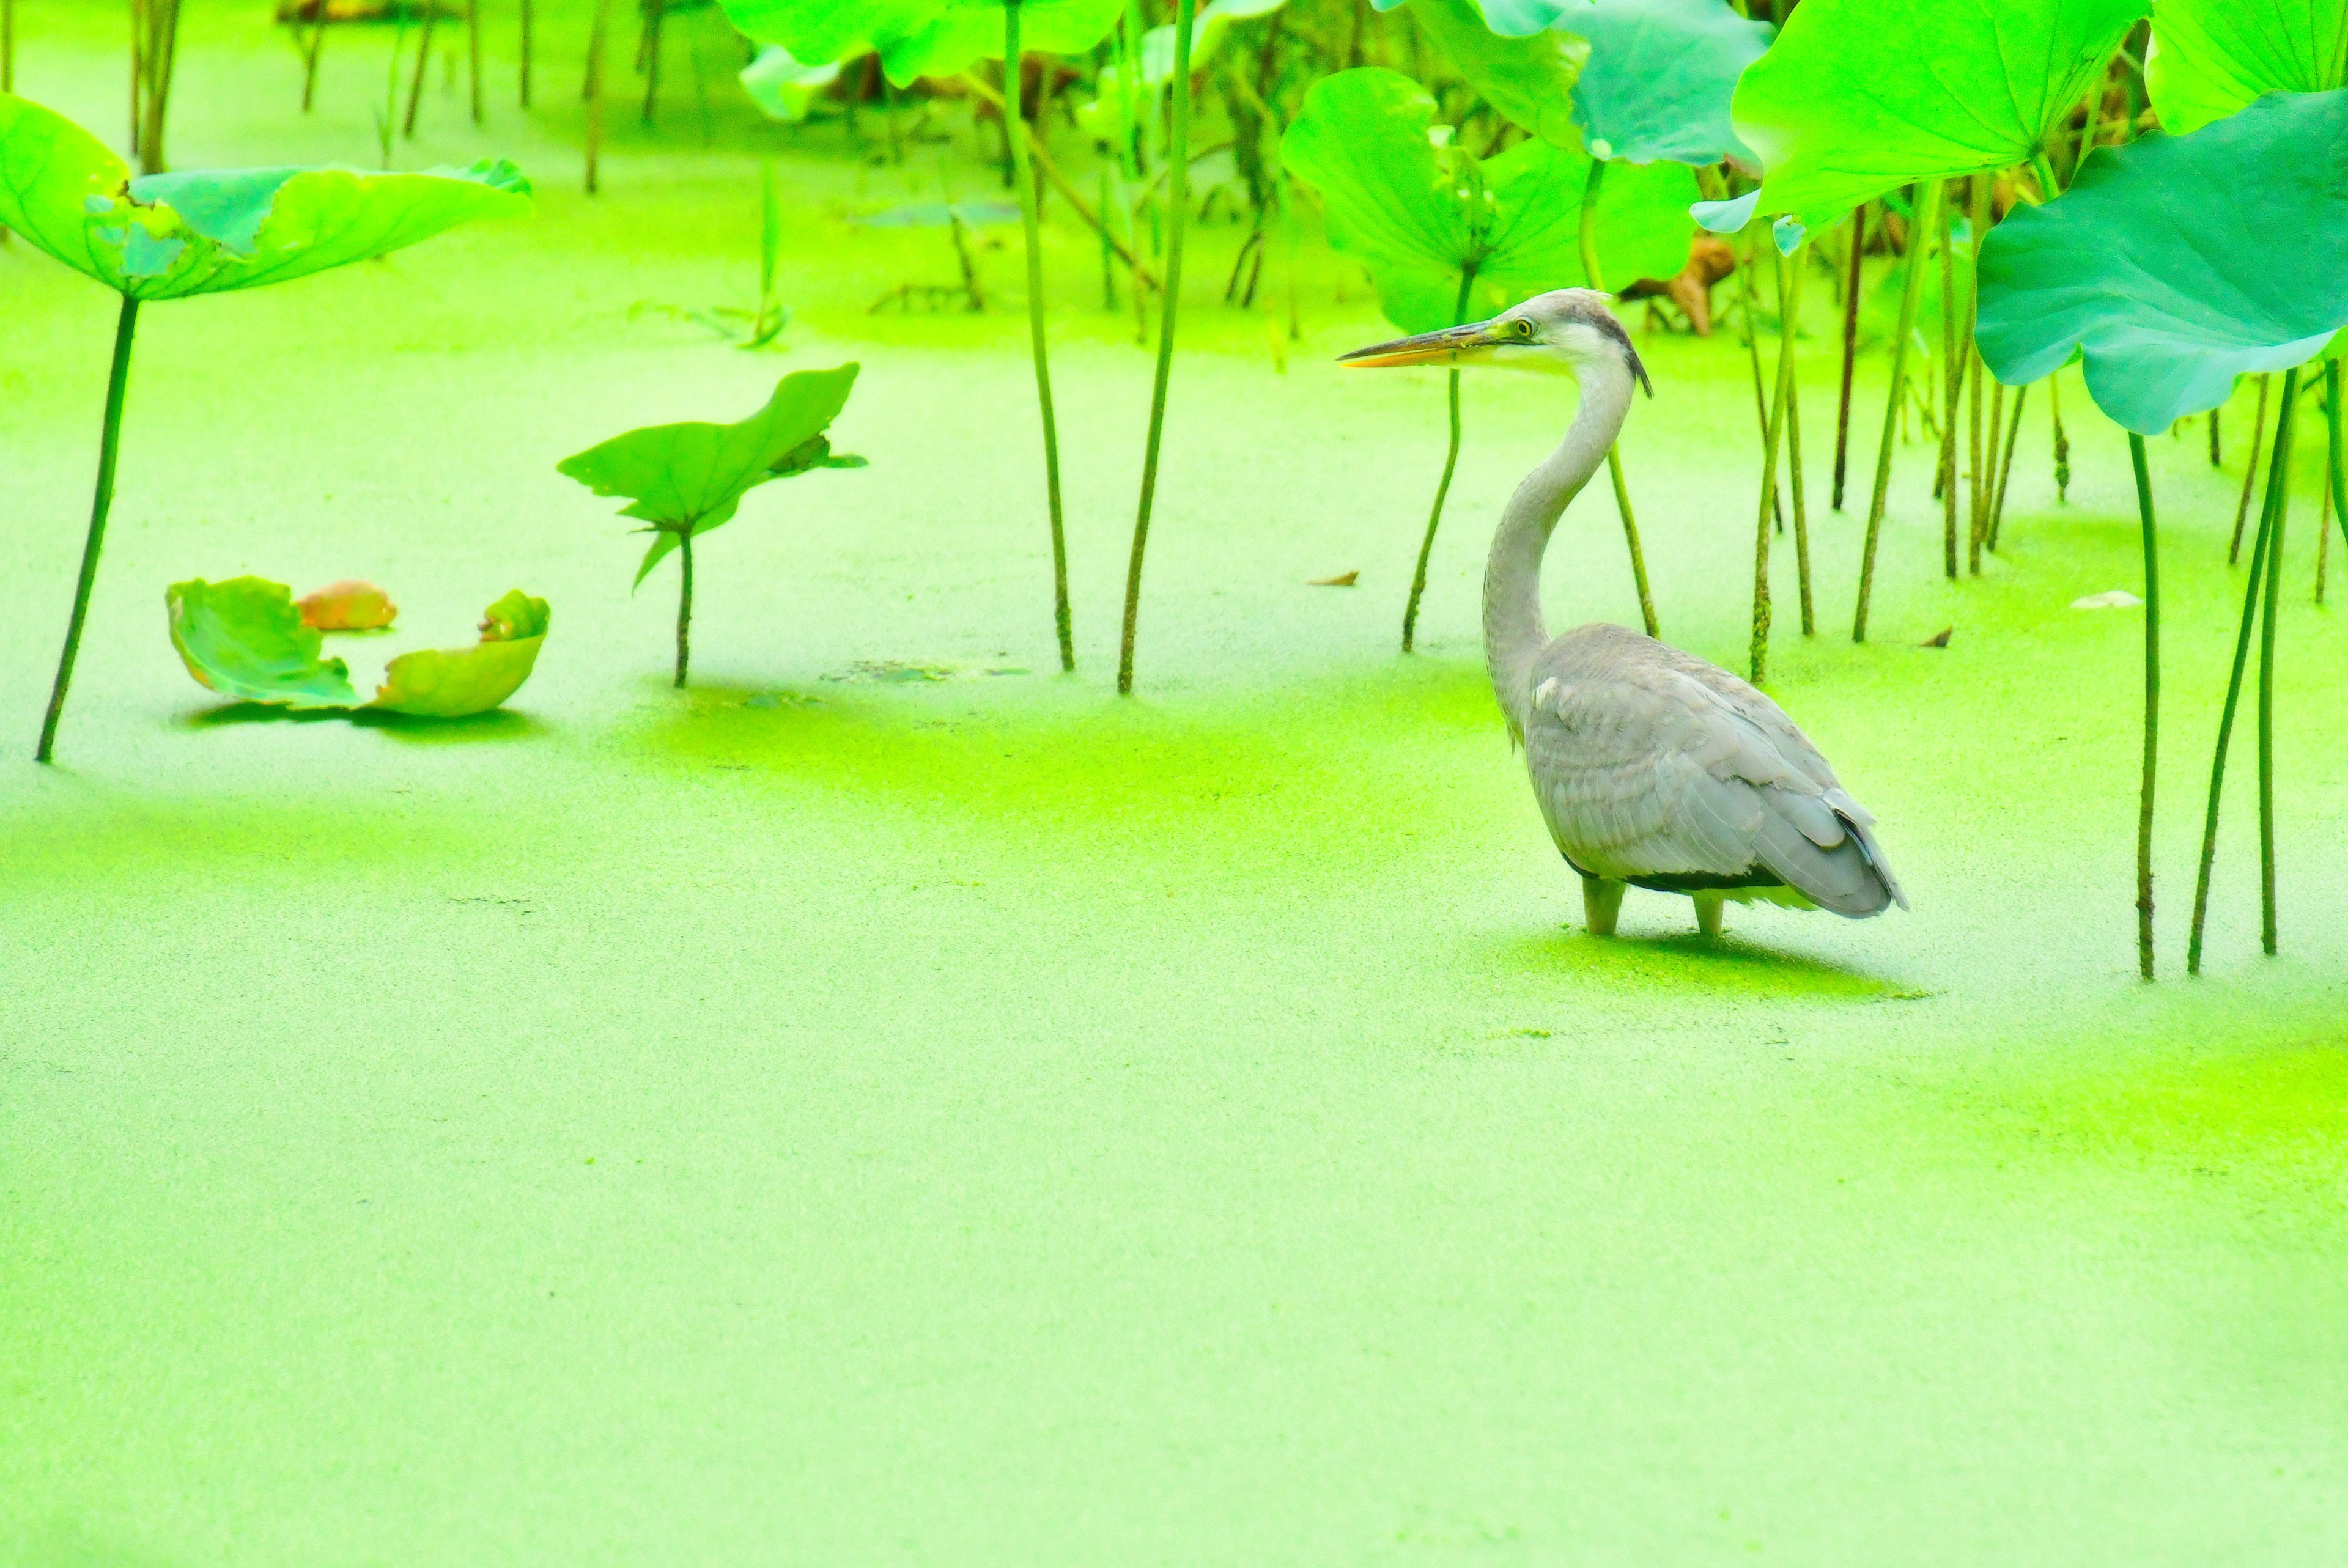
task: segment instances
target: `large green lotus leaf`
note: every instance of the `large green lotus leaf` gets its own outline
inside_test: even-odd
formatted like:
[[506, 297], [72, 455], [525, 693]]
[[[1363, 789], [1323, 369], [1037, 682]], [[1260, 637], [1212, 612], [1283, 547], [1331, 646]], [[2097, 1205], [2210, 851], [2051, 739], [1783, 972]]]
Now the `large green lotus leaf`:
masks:
[[1978, 342], [1986, 364], [2009, 385], [2035, 381], [2083, 350], [2086, 387], [2105, 412], [2128, 429], [2149, 435], [2226, 398], [2238, 374], [2287, 368], [2315, 356], [2348, 321], [2348, 90], [2310, 95], [2268, 95], [2236, 115], [2182, 137], [2153, 135], [2123, 148], [2092, 152], [2071, 187], [2052, 204], [2013, 210], [1982, 244]]
[[198, 579], [173, 584], [167, 590], [170, 635], [191, 676], [206, 688], [241, 701], [302, 709], [349, 706], [357, 701], [344, 660], [321, 658], [322, 634], [305, 624], [288, 586], [249, 576], [214, 583]]
[[[685, 534], [697, 537], [729, 521], [747, 490], [789, 472], [788, 466], [842, 411], [860, 367], [854, 361], [832, 370], [794, 372], [782, 378], [767, 405], [753, 415], [731, 425], [689, 422], [646, 427], [616, 436], [560, 463], [557, 470], [601, 495], [631, 497], [621, 515], [642, 519], [657, 530], [635, 579], [640, 582]], [[846, 460], [807, 466], [849, 466]]]
[[1775, 26], [1739, 16], [1724, 0], [1488, 0], [1486, 14], [1494, 29], [1509, 34], [1550, 27], [1581, 36], [1590, 47], [1572, 94], [1573, 116], [1595, 157], [1643, 164], [1665, 159], [1702, 168], [1732, 157], [1756, 167], [1758, 160], [1735, 135], [1731, 119], [1732, 101], [1740, 76], [1768, 46]]
[[[982, 58], [1001, 58], [1006, 40], [1003, 0], [720, 0], [726, 15], [739, 31], [758, 42], [781, 46], [801, 63], [834, 63], [864, 45], [879, 52], [889, 79], [902, 87], [923, 76], [953, 76]], [[1125, 0], [1022, 0], [1020, 14], [1023, 52], [1076, 54], [1089, 50], [1112, 30]]]
[[339, 169], [272, 169], [132, 176], [119, 158], [72, 122], [23, 98], [0, 94], [0, 225], [17, 231], [58, 260], [117, 291], [147, 302], [276, 283], [398, 250], [470, 220], [529, 211], [530, 186], [513, 166], [503, 161], [407, 174], [376, 174]]
[[2238, 112], [2267, 91], [2315, 92], [2348, 86], [2343, 65], [2348, 62], [2348, 8], [2336, 0], [2160, 0], [2145, 72], [2149, 97], [2164, 128], [2179, 135]]
[[376, 695], [366, 707], [418, 717], [461, 718], [489, 712], [510, 698], [530, 675], [551, 620], [548, 602], [514, 589], [485, 612], [479, 644], [469, 649], [412, 651], [391, 660]]
[[2130, 26], [2149, 12], [2147, 0], [1803, 0], [1768, 51], [1743, 73], [1733, 100], [1734, 128], [1763, 161], [1761, 211], [1791, 215], [1813, 231], [1872, 198], [1910, 181], [2002, 169], [2026, 161], [2084, 97]]
[[[1487, 163], [1432, 139], [1436, 105], [1423, 87], [1395, 72], [1363, 67], [1316, 82], [1282, 146], [1287, 169], [1320, 193], [1332, 244], [1370, 269], [1388, 319], [1407, 333], [1453, 324], [1462, 272], [1473, 262], [1478, 279], [1469, 304], [1470, 316], [1494, 313], [1529, 293], [1586, 283], [1579, 246], [1581, 207], [1591, 161], [1539, 140], [1525, 141]], [[1685, 263], [1690, 230], [1684, 210], [1695, 190], [1692, 172], [1675, 164], [1616, 169], [1601, 187], [1595, 237], [1607, 269], [1623, 277], [1672, 276]]]
[[[1492, 30], [1471, 0], [1412, 0], [1411, 18], [1421, 33], [1435, 44], [1487, 101], [1505, 118], [1546, 142], [1570, 152], [1581, 149], [1582, 132], [1574, 117], [1572, 93], [1589, 47], [1581, 38], [1563, 31], [1540, 31], [1529, 36], [1505, 36]], [[1377, 0], [1378, 10], [1391, 9], [1406, 0]]]

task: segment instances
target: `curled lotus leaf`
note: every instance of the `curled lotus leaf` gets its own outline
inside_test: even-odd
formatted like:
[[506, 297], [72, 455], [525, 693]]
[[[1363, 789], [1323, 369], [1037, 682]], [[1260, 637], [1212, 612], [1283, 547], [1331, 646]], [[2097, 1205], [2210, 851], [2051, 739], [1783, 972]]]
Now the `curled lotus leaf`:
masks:
[[803, 65], [781, 46], [767, 45], [757, 56], [738, 73], [738, 79], [754, 104], [770, 118], [791, 123], [804, 122], [819, 95], [839, 79], [842, 62], [836, 60], [815, 66]]
[[2237, 374], [2289, 368], [2319, 355], [2348, 320], [2348, 89], [2309, 95], [2270, 94], [2239, 113], [2185, 136], [2151, 135], [2126, 147], [2092, 152], [2071, 187], [2051, 204], [2016, 210], [1987, 235], [1981, 251], [1978, 345], [1992, 372], [2010, 385], [2035, 381], [2083, 353], [2086, 387], [2102, 410], [2127, 428], [2147, 436], [2225, 400]]
[[0, 94], [0, 223], [107, 287], [146, 302], [273, 284], [390, 252], [474, 219], [526, 212], [530, 207], [530, 184], [510, 163], [485, 161], [463, 169], [391, 174], [337, 169], [281, 168], [132, 176], [122, 159], [69, 119], [20, 97]]
[[213, 583], [197, 579], [172, 584], [166, 593], [170, 639], [191, 676], [206, 688], [235, 700], [298, 709], [348, 707], [357, 702], [344, 660], [323, 658], [321, 631], [304, 622], [287, 586], [248, 576]]
[[548, 602], [514, 589], [487, 609], [479, 644], [468, 649], [416, 651], [391, 660], [382, 685], [366, 708], [419, 717], [458, 719], [489, 712], [512, 696], [531, 674], [551, 620]]

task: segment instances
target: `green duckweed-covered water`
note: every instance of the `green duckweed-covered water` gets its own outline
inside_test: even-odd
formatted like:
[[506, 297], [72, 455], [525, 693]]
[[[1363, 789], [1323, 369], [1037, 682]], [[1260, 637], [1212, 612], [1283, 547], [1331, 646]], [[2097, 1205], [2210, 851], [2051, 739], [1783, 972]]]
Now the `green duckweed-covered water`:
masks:
[[[154, 309], [141, 328], [110, 544], [55, 769], [28, 762], [85, 521], [113, 302], [18, 242], [0, 251], [0, 1560], [59, 1568], [459, 1563], [2312, 1563], [2334, 1552], [2348, 1496], [2348, 1056], [2339, 612], [2313, 607], [2314, 476], [2293, 512], [2281, 622], [2281, 958], [2258, 956], [2254, 796], [2242, 732], [2202, 980], [2178, 973], [2209, 739], [2242, 579], [2222, 564], [2243, 454], [2211, 472], [2199, 432], [2151, 445], [2168, 554], [2159, 986], [2135, 981], [2131, 901], [2140, 612], [2066, 607], [2139, 579], [2124, 438], [2068, 384], [2075, 484], [2055, 506], [2042, 403], [2022, 437], [2003, 550], [1979, 581], [1944, 583], [1924, 446], [1902, 454], [1869, 646], [1847, 641], [1859, 526], [1823, 505], [1836, 368], [1823, 324], [1804, 367], [1821, 634], [1803, 641], [1781, 543], [1773, 688], [1875, 812], [1917, 907], [1869, 923], [1732, 907], [1727, 942], [1699, 943], [1685, 900], [1632, 893], [1621, 941], [1592, 941], [1494, 712], [1474, 635], [1482, 545], [1509, 489], [1570, 415], [1561, 384], [1471, 377], [1467, 442], [1413, 660], [1393, 651], [1412, 553], [1442, 448], [1440, 379], [1340, 373], [1334, 354], [1383, 333], [1360, 279], [1306, 243], [1303, 337], [1275, 373], [1262, 320], [1216, 302], [1237, 231], [1203, 231], [1175, 384], [1135, 701], [1108, 691], [1148, 366], [1078, 230], [1054, 231], [1055, 323], [1081, 671], [1054, 674], [1049, 571], [1014, 249], [983, 251], [987, 314], [867, 315], [885, 290], [954, 274], [942, 234], [857, 231], [845, 219], [910, 199], [995, 194], [958, 148], [918, 146], [909, 173], [846, 160], [836, 124], [785, 136], [787, 354], [744, 354], [639, 303], [751, 304], [757, 164], [713, 29], [708, 149], [679, 54], [656, 136], [619, 107], [602, 200], [576, 191], [578, 7], [545, 7], [539, 115], [512, 108], [510, 20], [491, 9], [491, 125], [477, 137], [436, 67], [409, 165], [507, 150], [539, 177], [540, 213], [286, 289]], [[459, 644], [479, 605], [518, 585], [555, 606], [545, 655], [509, 712], [440, 729], [253, 718], [191, 683], [164, 635], [164, 585], [241, 574], [382, 581], [404, 607], [393, 639], [337, 640], [363, 678], [393, 645]], [[786, 368], [864, 364], [837, 441], [873, 465], [765, 488], [699, 550], [693, 690], [667, 690], [674, 575], [627, 592], [640, 542], [553, 462], [632, 424], [747, 414]], [[1734, 340], [1640, 338], [1658, 386], [1623, 437], [1667, 637], [1739, 667], [1754, 537], [1752, 382]], [[192, 7], [173, 116], [177, 162], [373, 161], [386, 34], [335, 31], [317, 115], [297, 119], [298, 64], [242, 5]], [[110, 25], [59, 0], [27, 0], [18, 88], [116, 136], [121, 62]], [[1569, 514], [1550, 563], [1551, 624], [1637, 617], [1612, 507], [1594, 496]], [[1859, 399], [1860, 496], [1881, 406], [1879, 363]]]

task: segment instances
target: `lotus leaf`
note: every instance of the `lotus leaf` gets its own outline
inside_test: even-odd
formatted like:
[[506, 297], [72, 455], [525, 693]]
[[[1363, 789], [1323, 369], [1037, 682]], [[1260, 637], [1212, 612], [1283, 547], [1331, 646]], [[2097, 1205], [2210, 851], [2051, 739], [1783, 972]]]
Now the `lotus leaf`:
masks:
[[2348, 10], [2333, 0], [2161, 0], [2146, 66], [2146, 86], [2164, 129], [2180, 135], [2240, 111], [2266, 91], [2314, 92], [2348, 87]]
[[0, 94], [0, 225], [15, 230], [57, 259], [119, 292], [147, 302], [276, 283], [389, 252], [477, 218], [528, 211], [530, 184], [510, 163], [483, 161], [465, 169], [384, 175], [341, 169], [285, 168], [132, 176], [122, 159], [70, 120], [22, 98]]
[[[620, 514], [647, 522], [655, 535], [634, 579], [639, 584], [684, 536], [697, 537], [729, 521], [747, 490], [784, 475], [782, 466], [825, 429], [844, 407], [860, 366], [852, 362], [832, 370], [795, 372], [782, 378], [766, 406], [734, 425], [690, 422], [640, 428], [608, 440], [560, 463], [557, 470], [602, 496], [625, 496], [632, 501]], [[829, 457], [827, 449], [822, 466], [854, 466], [857, 460]]]
[[[1490, 314], [1531, 293], [1585, 282], [1578, 228], [1591, 160], [1530, 139], [1486, 162], [1434, 140], [1435, 101], [1418, 84], [1392, 71], [1365, 67], [1317, 82], [1283, 145], [1288, 169], [1320, 192], [1333, 245], [1370, 268], [1388, 319], [1407, 333], [1453, 324], [1463, 270], [1476, 268], [1469, 315]], [[1668, 163], [1621, 170], [1602, 186], [1596, 224], [1599, 248], [1623, 277], [1671, 276], [1685, 262], [1689, 233], [1685, 211], [1695, 188], [1689, 169]]]
[[2151, 135], [2127, 147], [2093, 151], [2068, 191], [2049, 205], [2018, 210], [1990, 232], [1982, 247], [1978, 343], [1988, 365], [2007, 384], [2033, 383], [2083, 351], [2086, 385], [2102, 410], [2130, 430], [2148, 435], [2168, 429], [2175, 419], [2222, 403], [2239, 374], [2288, 368], [2317, 355], [2348, 318], [2348, 90], [2308, 95], [2269, 94], [2238, 114], [2181, 137]]
[[818, 95], [839, 78], [842, 63], [837, 60], [813, 66], [802, 65], [787, 49], [770, 45], [738, 73], [738, 79], [754, 104], [770, 118], [791, 123], [804, 122]]
[[1760, 209], [1818, 229], [1867, 200], [1910, 181], [1998, 169], [2026, 161], [2081, 101], [2129, 28], [2149, 11], [2148, 0], [1943, 0], [1923, 6], [1902, 0], [1807, 0], [1793, 12], [1773, 46], [1743, 74], [1734, 98], [1734, 128], [1764, 163]]
[[1738, 15], [1724, 0], [1488, 0], [1485, 14], [1493, 30], [1509, 36], [1551, 29], [1577, 36], [1587, 42], [1590, 53], [1572, 88], [1572, 114], [1595, 157], [1637, 163], [1667, 160], [1704, 167], [1729, 158], [1757, 167], [1758, 160], [1734, 134], [1731, 103], [1740, 75], [1767, 48], [1776, 28]]
[[[1582, 148], [1582, 132], [1575, 118], [1572, 94], [1589, 47], [1581, 38], [1566, 31], [1543, 31], [1522, 36], [1505, 36], [1492, 30], [1471, 0], [1414, 0], [1410, 18], [1497, 111], [1512, 122], [1553, 147], [1578, 153]], [[1377, 9], [1390, 9], [1405, 0], [1378, 0]]]
[[389, 661], [383, 682], [367, 708], [420, 717], [461, 718], [491, 711], [510, 697], [530, 676], [551, 620], [548, 602], [514, 589], [487, 609], [479, 642], [472, 648], [448, 651], [427, 650], [406, 653]]
[[287, 586], [248, 576], [212, 584], [200, 579], [170, 585], [167, 592], [170, 635], [191, 676], [204, 687], [236, 700], [298, 709], [348, 707], [358, 702], [344, 660], [322, 658], [323, 634], [304, 622]]
[[[888, 77], [901, 87], [924, 76], [953, 76], [982, 58], [1001, 58], [1005, 42], [1005, 6], [998, 0], [722, 0], [724, 11], [738, 31], [761, 43], [778, 45], [801, 63], [836, 62], [868, 46], [880, 54]], [[1124, 0], [1022, 0], [1019, 12], [1024, 51], [1074, 55], [1092, 48], [1113, 28]]]

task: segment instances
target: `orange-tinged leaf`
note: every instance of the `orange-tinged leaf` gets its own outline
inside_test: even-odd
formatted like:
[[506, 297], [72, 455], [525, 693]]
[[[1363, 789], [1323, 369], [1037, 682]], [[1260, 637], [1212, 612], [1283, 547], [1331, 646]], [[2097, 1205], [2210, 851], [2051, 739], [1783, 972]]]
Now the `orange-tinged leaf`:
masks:
[[304, 624], [323, 631], [377, 630], [391, 625], [398, 610], [385, 590], [362, 579], [343, 579], [315, 590], [297, 600]]

